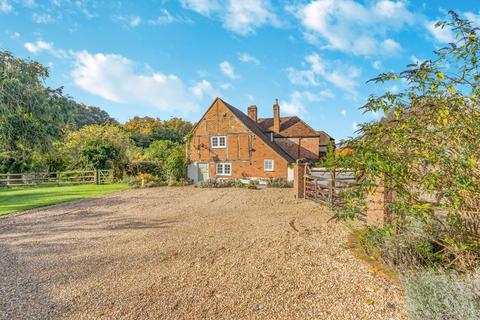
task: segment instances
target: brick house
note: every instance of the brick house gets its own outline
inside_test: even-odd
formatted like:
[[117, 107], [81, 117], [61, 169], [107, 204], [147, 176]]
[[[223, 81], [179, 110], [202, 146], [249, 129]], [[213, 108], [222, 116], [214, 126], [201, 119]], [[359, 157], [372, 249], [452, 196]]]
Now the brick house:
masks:
[[310, 162], [315, 162], [325, 153], [328, 143], [335, 141], [323, 131], [316, 131], [296, 116], [288, 117], [280, 117], [280, 107], [277, 101], [273, 107], [273, 118], [257, 118], [257, 106], [248, 106], [248, 115], [217, 97], [192, 130], [192, 134], [187, 144], [188, 177], [196, 181], [201, 181], [212, 177], [223, 178], [284, 178], [293, 181], [293, 170], [291, 165], [298, 159], [304, 159]]

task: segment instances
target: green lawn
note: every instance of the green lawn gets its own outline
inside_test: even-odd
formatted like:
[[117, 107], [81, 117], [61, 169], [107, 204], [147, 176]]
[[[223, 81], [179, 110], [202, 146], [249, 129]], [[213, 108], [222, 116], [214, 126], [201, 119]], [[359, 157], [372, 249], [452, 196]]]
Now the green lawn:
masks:
[[18, 188], [13, 188], [9, 189], [3, 188], [0, 189], [0, 216], [20, 211], [71, 201], [83, 198], [91, 197], [105, 194], [128, 189], [128, 184], [110, 184], [108, 185], [87, 185], [65, 186], [32, 187]]

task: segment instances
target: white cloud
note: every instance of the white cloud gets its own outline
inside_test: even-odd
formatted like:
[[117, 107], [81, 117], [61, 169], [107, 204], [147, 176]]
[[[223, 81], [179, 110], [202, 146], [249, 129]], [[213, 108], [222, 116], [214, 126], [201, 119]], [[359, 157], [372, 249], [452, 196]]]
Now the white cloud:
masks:
[[12, 7], [7, 0], [0, 0], [0, 12], [5, 13], [5, 14], [11, 12], [13, 8]]
[[376, 60], [376, 62], [375, 60], [372, 64], [372, 67], [377, 70], [379, 70], [383, 68], [381, 61]]
[[411, 62], [415, 64], [420, 64], [424, 62], [425, 61], [424, 59], [420, 59], [413, 55], [410, 58]]
[[189, 9], [206, 16], [221, 9], [221, 6], [218, 0], [181, 0], [181, 5], [185, 8]]
[[198, 82], [195, 86], [191, 88], [192, 93], [197, 97], [201, 99], [205, 96], [207, 95], [211, 97], [216, 97], [213, 87], [209, 81], [205, 80], [201, 80], [203, 81]]
[[463, 15], [466, 19], [470, 20], [472, 23], [478, 27], [480, 27], [480, 10], [478, 15], [472, 12], [464, 12]]
[[384, 0], [373, 2], [368, 2], [364, 5], [353, 0], [317, 0], [291, 9], [301, 21], [306, 30], [306, 38], [311, 42], [317, 43], [327, 48], [363, 55], [391, 54], [398, 45], [393, 39], [382, 39], [387, 32], [390, 34], [394, 31], [400, 31], [404, 26], [413, 24], [416, 19], [415, 15], [409, 11], [405, 1]]
[[13, 40], [18, 40], [20, 37], [21, 36], [19, 32], [14, 32], [10, 34], [10, 39]]
[[386, 54], [392, 55], [400, 52], [401, 51], [401, 47], [399, 43], [392, 39], [386, 39], [382, 41], [381, 47]]
[[153, 25], [164, 25], [178, 22], [183, 23], [191, 23], [191, 20], [179, 16], [175, 16], [170, 13], [167, 9], [162, 9], [161, 11], [162, 13], [156, 19], [152, 19], [148, 20], [148, 24]]
[[38, 24], [47, 24], [53, 22], [54, 20], [50, 14], [44, 13], [43, 14], [33, 13], [32, 16], [33, 21]]
[[426, 26], [428, 30], [431, 34], [437, 43], [448, 43], [455, 42], [455, 39], [454, 34], [452, 30], [449, 26], [445, 26], [444, 28], [439, 27], [435, 27], [436, 21], [429, 21]]
[[114, 16], [113, 19], [115, 21], [120, 22], [126, 25], [126, 26], [134, 28], [139, 26], [141, 24], [142, 20], [139, 16], [124, 16], [118, 15], [120, 16]]
[[353, 66], [350, 66], [337, 61], [330, 61], [324, 60], [319, 54], [312, 54], [305, 57], [305, 61], [309, 64], [309, 69], [305, 70], [297, 70], [293, 68], [287, 68], [289, 79], [292, 84], [310, 86], [316, 86], [321, 85], [320, 80], [324, 80], [345, 91], [355, 96], [357, 95], [357, 78], [361, 75], [361, 70]]
[[332, 92], [328, 90], [324, 90], [317, 93], [315, 93], [308, 91], [294, 91], [290, 96], [288, 101], [284, 100], [280, 102], [282, 112], [283, 112], [289, 115], [305, 115], [307, 112], [305, 104], [309, 102], [315, 102], [324, 100], [326, 98], [333, 98], [334, 96]]
[[316, 86], [321, 85], [319, 84], [321, 83], [317, 82], [315, 73], [311, 70], [297, 70], [294, 68], [290, 67], [286, 69], [288, 76], [289, 80], [292, 84], [296, 85], [309, 86]]
[[281, 23], [273, 13], [273, 9], [268, 0], [244, 0], [240, 1], [234, 0], [230, 0], [226, 12], [223, 23], [226, 28], [241, 35], [247, 35], [255, 33], [255, 29], [264, 25], [270, 24], [278, 27]]
[[[197, 108], [197, 101], [195, 96], [191, 93], [194, 89], [186, 87], [182, 80], [173, 74], [167, 75], [160, 72], [154, 72], [150, 74], [141, 74], [136, 72], [134, 62], [120, 55], [99, 53], [95, 54], [91, 54], [85, 51], [71, 53], [75, 61], [75, 65], [72, 75], [75, 84], [82, 89], [90, 93], [101, 97], [107, 100], [119, 103], [139, 104], [143, 104], [155, 107], [163, 111], [172, 111], [176, 110], [186, 113], [193, 111]], [[209, 86], [204, 83], [199, 86], [203, 86], [202, 90]]]
[[40, 40], [37, 41], [33, 43], [29, 42], [25, 42], [24, 46], [27, 50], [29, 52], [36, 55], [43, 51], [47, 52], [58, 58], [61, 58], [66, 57], [66, 53], [62, 50], [58, 50], [54, 49], [54, 47], [52, 43], [48, 43], [44, 41]]
[[225, 90], [226, 90], [232, 87], [231, 83], [222, 83], [219, 85], [220, 89]]
[[231, 79], [235, 79], [238, 77], [235, 73], [234, 69], [228, 61], [222, 61], [219, 66], [222, 73]]
[[257, 65], [261, 64], [260, 63], [260, 61], [255, 57], [254, 56], [247, 53], [238, 53], [238, 59], [242, 62], [249, 63], [253, 63]]
[[346, 118], [347, 112], [344, 108], [341, 112], [341, 114], [344, 118], [345, 116]]
[[254, 34], [256, 29], [266, 25], [270, 25], [278, 27], [281, 25], [280, 21], [274, 13], [270, 0], [244, 0], [240, 1], [236, 0], [223, 1], [211, 0], [181, 0], [182, 7], [189, 9], [206, 16], [214, 16], [221, 20], [224, 27], [231, 31], [244, 36]]
[[358, 131], [360, 128], [357, 122], [355, 120], [352, 124], [352, 130], [354, 131]]

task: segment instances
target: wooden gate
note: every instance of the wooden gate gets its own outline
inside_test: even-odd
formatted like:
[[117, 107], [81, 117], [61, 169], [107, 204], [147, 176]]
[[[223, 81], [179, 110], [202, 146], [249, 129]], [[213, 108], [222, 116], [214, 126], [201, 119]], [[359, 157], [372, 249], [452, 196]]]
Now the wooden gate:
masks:
[[304, 186], [305, 198], [331, 206], [336, 206], [341, 205], [341, 199], [340, 194], [348, 188], [354, 186], [356, 182], [353, 171], [346, 169], [333, 169], [309, 167], [307, 165], [304, 177]]

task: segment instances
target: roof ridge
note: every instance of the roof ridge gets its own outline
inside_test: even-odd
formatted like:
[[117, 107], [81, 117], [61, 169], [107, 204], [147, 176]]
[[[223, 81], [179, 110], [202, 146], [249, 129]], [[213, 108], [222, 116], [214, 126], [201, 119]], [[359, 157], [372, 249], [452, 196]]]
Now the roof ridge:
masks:
[[271, 141], [265, 134], [263, 130], [259, 125], [259, 124], [254, 121], [247, 115], [237, 108], [228, 103], [222, 99], [218, 98], [224, 103], [226, 107], [230, 109], [239, 120], [256, 135], [259, 137], [276, 152], [286, 160], [290, 162], [294, 162], [294, 159], [276, 143]]

